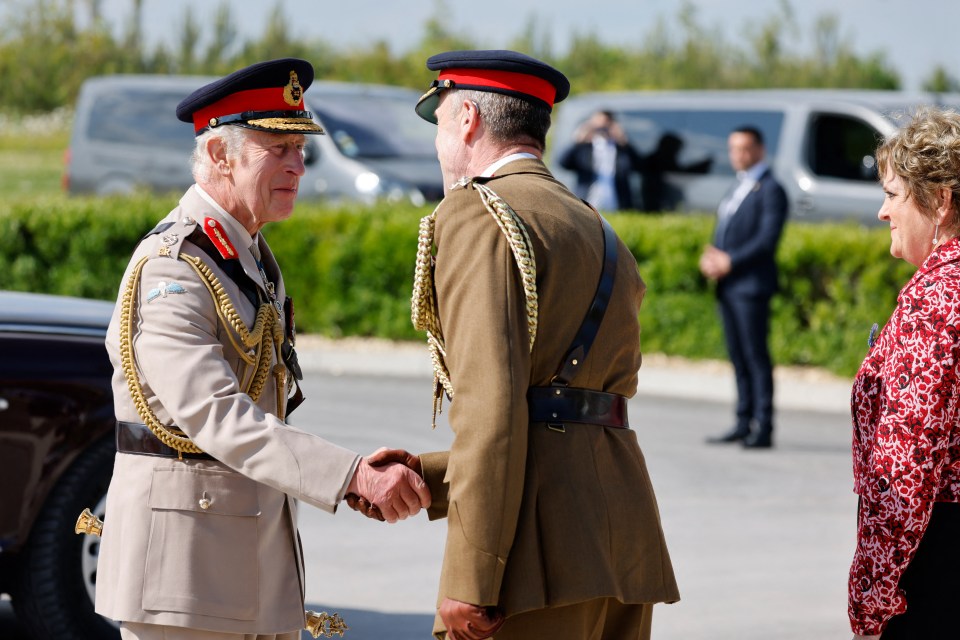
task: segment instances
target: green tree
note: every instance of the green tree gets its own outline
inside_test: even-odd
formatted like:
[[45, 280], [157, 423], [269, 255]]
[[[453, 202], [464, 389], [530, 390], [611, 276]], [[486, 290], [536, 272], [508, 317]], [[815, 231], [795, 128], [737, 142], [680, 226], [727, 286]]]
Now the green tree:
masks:
[[937, 93], [956, 92], [960, 91], [960, 80], [955, 76], [951, 74], [941, 65], [937, 65], [929, 77], [923, 82], [922, 86], [923, 90]]
[[[101, 21], [96, 20], [86, 29], [80, 30], [76, 27], [71, 3], [64, 0], [37, 0], [11, 3], [6, 12], [7, 21], [0, 27], [0, 84], [2, 88], [2, 108], [19, 112], [43, 112], [72, 103], [84, 79], [90, 74], [113, 73], [130, 70], [129, 63]], [[84, 65], [77, 64], [77, 60], [84, 60]]]
[[[407, 51], [394, 51], [382, 40], [341, 50], [320, 39], [295, 37], [280, 1], [276, 2], [258, 38], [241, 40], [227, 0], [222, 0], [213, 19], [202, 24], [189, 6], [178, 23], [173, 43], [147, 48], [142, 39], [142, 0], [131, 0], [132, 15], [120, 39], [113, 36], [101, 11], [101, 0], [82, 0], [89, 20], [81, 26], [74, 22], [74, 0], [6, 0], [10, 5], [0, 31], [0, 111], [41, 112], [74, 103], [80, 85], [87, 76], [122, 72], [222, 74], [257, 61], [291, 55], [312, 61], [318, 78], [385, 83], [422, 88], [435, 76], [424, 67], [426, 57], [445, 50], [477, 48], [478, 44], [470, 34], [453, 30], [448, 0], [435, 0], [433, 15], [424, 23], [419, 41]], [[861, 56], [852, 51], [835, 15], [821, 15], [812, 28], [810, 53], [798, 53], [803, 38], [789, 0], [782, 0], [772, 13], [745, 27], [735, 42], [728, 41], [719, 27], [704, 25], [692, 0], [683, 0], [674, 18], [659, 18], [648, 31], [626, 44], [605, 42], [594, 32], [573, 32], [568, 51], [559, 56], [552, 51], [551, 29], [531, 16], [508, 41], [510, 46], [555, 64], [569, 76], [574, 92], [653, 89], [728, 89], [774, 87], [833, 87], [897, 89], [901, 82], [881, 52]], [[957, 88], [958, 82], [942, 68], [936, 69], [927, 84], [938, 90]]]
[[262, 37], [258, 40], [251, 42], [244, 46], [241, 55], [232, 62], [234, 68], [258, 61], [286, 57], [300, 57], [310, 59], [313, 52], [306, 42], [293, 39], [291, 30], [281, 2], [277, 0], [265, 25]]
[[185, 11], [181, 25], [175, 61], [176, 69], [181, 73], [195, 73], [197, 69], [196, 58], [197, 43], [200, 37], [201, 28], [194, 15], [192, 9], [189, 5]]
[[214, 19], [212, 31], [212, 38], [205, 51], [203, 67], [206, 70], [221, 69], [226, 62], [229, 51], [236, 41], [238, 32], [230, 11], [230, 4], [225, 1], [219, 5]]

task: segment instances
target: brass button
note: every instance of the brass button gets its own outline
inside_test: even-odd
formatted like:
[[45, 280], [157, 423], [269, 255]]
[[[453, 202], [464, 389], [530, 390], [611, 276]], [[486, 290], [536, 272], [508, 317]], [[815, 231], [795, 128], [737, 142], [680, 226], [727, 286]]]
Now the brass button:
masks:
[[211, 506], [212, 502], [208, 497], [206, 492], [202, 492], [204, 493], [199, 501], [199, 505], [203, 510], [207, 510]]

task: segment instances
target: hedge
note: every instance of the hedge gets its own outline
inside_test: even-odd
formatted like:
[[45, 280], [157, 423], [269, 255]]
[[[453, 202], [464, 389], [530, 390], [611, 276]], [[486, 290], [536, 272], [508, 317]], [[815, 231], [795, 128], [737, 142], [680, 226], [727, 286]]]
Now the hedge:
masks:
[[[300, 203], [292, 220], [268, 226], [264, 231], [283, 268], [288, 290], [295, 296], [299, 331], [334, 336], [373, 336], [394, 339], [418, 339], [409, 322], [409, 303], [419, 219], [430, 209], [388, 204], [366, 208]], [[853, 375], [865, 352], [870, 325], [885, 322], [895, 304], [897, 292], [912, 274], [912, 266], [889, 256], [889, 232], [883, 228], [868, 229], [851, 224], [788, 224], [777, 256], [781, 267], [781, 292], [775, 299], [770, 341], [776, 363], [821, 367], [841, 375]], [[137, 196], [111, 199], [43, 197], [0, 205], [0, 273], [5, 274], [1, 288], [113, 299], [130, 252], [138, 239], [176, 204], [177, 197]], [[640, 316], [644, 351], [694, 358], [725, 359], [724, 343], [711, 287], [698, 273], [697, 262], [702, 247], [708, 242], [712, 224], [709, 216], [680, 214], [652, 215], [622, 213], [608, 218], [636, 257], [648, 290]]]

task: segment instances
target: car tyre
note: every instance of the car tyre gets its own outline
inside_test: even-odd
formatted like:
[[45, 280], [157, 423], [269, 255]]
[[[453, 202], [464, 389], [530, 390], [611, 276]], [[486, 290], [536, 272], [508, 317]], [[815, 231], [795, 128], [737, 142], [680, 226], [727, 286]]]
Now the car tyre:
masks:
[[19, 565], [12, 594], [12, 604], [20, 624], [37, 640], [112, 640], [119, 637], [118, 627], [111, 621], [95, 613], [88, 582], [96, 582], [95, 570], [90, 576], [88, 568], [96, 564], [84, 560], [83, 553], [96, 553], [99, 544], [91, 544], [74, 531], [77, 518], [84, 508], [102, 504], [112, 475], [115, 453], [113, 438], [105, 438], [89, 446], [65, 472], [53, 489], [37, 518], [26, 545], [20, 554]]

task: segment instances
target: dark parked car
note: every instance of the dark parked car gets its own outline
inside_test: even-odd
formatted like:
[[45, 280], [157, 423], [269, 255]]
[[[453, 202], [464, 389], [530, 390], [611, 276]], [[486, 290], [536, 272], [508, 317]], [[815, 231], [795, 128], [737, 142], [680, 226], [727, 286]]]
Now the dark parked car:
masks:
[[99, 537], [75, 535], [74, 525], [85, 506], [102, 518], [114, 460], [114, 414], [111, 386], [112, 368], [103, 342], [113, 305], [107, 302], [0, 290], [0, 492], [0, 591], [9, 594], [19, 622], [35, 640], [102, 640], [120, 636], [114, 624], [94, 613], [93, 605]]

